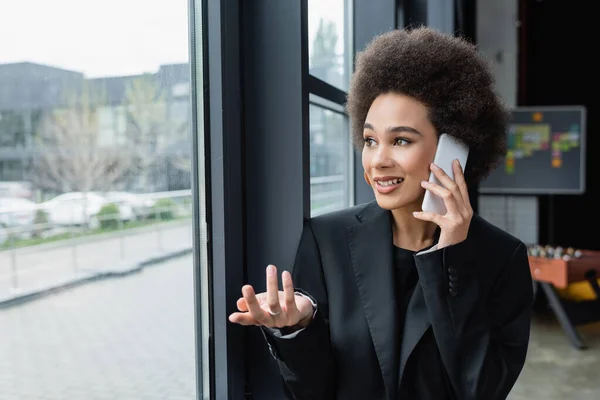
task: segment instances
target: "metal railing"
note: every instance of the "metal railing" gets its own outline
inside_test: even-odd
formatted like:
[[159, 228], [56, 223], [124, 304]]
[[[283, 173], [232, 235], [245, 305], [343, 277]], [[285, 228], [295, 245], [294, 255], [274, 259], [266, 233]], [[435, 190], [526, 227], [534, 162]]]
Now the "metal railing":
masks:
[[310, 179], [311, 197], [311, 215], [315, 216], [340, 209], [348, 205], [346, 198], [349, 197], [347, 192], [345, 179], [344, 175], [333, 175], [335, 176], [313, 177]]
[[[55, 263], [64, 274], [65, 265], [70, 264], [70, 273], [77, 274], [90, 266], [78, 249], [92, 242], [111, 242], [111, 248], [103, 251], [118, 251], [119, 258], [114, 258], [110, 261], [123, 260], [133, 255], [127, 252], [128, 241], [135, 236], [144, 235], [145, 243], [155, 251], [164, 251], [164, 231], [183, 225], [189, 226], [189, 238], [182, 239], [191, 244], [191, 225], [192, 205], [191, 190], [183, 190], [155, 193], [135, 194], [136, 201], [135, 205], [122, 200], [114, 202], [108, 199], [100, 208], [98, 213], [90, 214], [84, 206], [80, 216], [75, 208], [71, 209], [72, 214], [65, 219], [65, 213], [58, 218], [54, 218], [53, 210], [44, 203], [33, 205], [24, 209], [14, 208], [0, 212], [0, 221], [14, 222], [10, 225], [0, 226], [0, 280], [10, 274], [10, 292], [19, 292], [25, 289], [18, 278], [21, 272], [34, 266], [21, 261], [32, 257], [33, 253], [47, 253], [56, 248], [67, 249], [70, 260], [65, 259], [67, 252], [62, 251], [59, 265]], [[26, 212], [35, 215], [32, 223], [14, 223], [19, 218], [15, 215], [22, 215]], [[154, 236], [156, 241], [152, 244], [150, 236]], [[49, 272], [48, 277], [55, 278]], [[136, 252], [141, 251], [137, 245]], [[145, 204], [142, 208], [138, 204]]]
[[[173, 247], [173, 241], [179, 240], [191, 243], [192, 190], [182, 190], [154, 193], [135, 194], [136, 204], [147, 204], [141, 209], [121, 200], [114, 203], [107, 199], [102, 211], [90, 213], [87, 206], [80, 209], [71, 208], [66, 218], [64, 213], [57, 217], [47, 203], [35, 204], [25, 210], [13, 209], [0, 212], [0, 222], [16, 221], [15, 215], [23, 210], [36, 215], [31, 223], [0, 225], [0, 290], [2, 277], [9, 281], [10, 292], [18, 292], [29, 289], [28, 285], [23, 283], [20, 277], [26, 270], [31, 271], [39, 267], [49, 268], [46, 264], [53, 264], [63, 273], [77, 274], [89, 268], [93, 258], [102, 256], [87, 253], [91, 244], [107, 243], [99, 253], [108, 252], [113, 257], [104, 261], [111, 264], [126, 259], [138, 252], [143, 252], [148, 248], [159, 252], [165, 250], [165, 239], [169, 239], [169, 246]], [[311, 212], [314, 216], [345, 207], [347, 195], [344, 175], [311, 178]], [[39, 254], [35, 262], [33, 253]], [[143, 235], [144, 247], [140, 244]], [[178, 228], [184, 226], [190, 231]], [[55, 277], [48, 271], [48, 276]], [[107, 205], [115, 203], [116, 207]], [[172, 233], [166, 236], [169, 229]], [[62, 251], [52, 251], [58, 248]]]

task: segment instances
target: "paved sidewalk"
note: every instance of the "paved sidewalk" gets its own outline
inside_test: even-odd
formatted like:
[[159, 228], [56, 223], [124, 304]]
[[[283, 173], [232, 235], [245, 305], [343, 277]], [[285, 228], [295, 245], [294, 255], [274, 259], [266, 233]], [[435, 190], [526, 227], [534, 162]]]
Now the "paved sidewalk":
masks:
[[192, 247], [192, 228], [191, 219], [157, 226], [95, 237], [95, 236], [44, 245], [28, 247], [0, 252], [0, 305], [6, 305], [15, 300], [22, 300], [59, 288], [111, 275], [133, 272], [141, 268], [148, 263], [159, 261], [191, 251]]
[[193, 270], [193, 257], [188, 255], [143, 269], [140, 273], [113, 280], [100, 281], [58, 293], [40, 300], [0, 310], [0, 400], [196, 400]]

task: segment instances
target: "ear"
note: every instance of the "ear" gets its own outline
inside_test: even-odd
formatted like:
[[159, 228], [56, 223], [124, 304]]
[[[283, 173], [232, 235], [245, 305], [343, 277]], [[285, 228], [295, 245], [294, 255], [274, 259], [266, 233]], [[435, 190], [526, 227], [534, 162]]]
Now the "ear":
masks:
[[371, 185], [371, 183], [368, 176], [366, 172], [364, 172], [364, 178], [366, 182], [370, 187]]

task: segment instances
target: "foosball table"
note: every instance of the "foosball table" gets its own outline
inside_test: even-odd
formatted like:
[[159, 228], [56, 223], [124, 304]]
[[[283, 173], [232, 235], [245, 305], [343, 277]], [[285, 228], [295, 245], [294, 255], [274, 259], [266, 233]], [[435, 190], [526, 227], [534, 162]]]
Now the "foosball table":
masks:
[[[571, 343], [578, 349], [583, 349], [587, 347], [576, 329], [576, 325], [600, 321], [600, 287], [598, 283], [600, 276], [600, 251], [577, 250], [572, 248], [567, 248], [535, 245], [528, 247], [529, 259], [531, 273], [537, 287], [542, 289], [547, 298], [550, 307]], [[593, 299], [578, 301], [570, 301], [559, 296], [558, 290], [565, 289], [573, 283], [589, 282], [594, 294]]]

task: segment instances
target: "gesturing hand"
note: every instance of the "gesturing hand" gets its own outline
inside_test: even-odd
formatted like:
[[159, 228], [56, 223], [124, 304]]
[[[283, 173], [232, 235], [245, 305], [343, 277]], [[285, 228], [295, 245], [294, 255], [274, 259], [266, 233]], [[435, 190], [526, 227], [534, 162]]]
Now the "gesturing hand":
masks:
[[283, 291], [279, 291], [278, 286], [277, 270], [275, 266], [269, 265], [266, 270], [267, 292], [256, 294], [251, 284], [242, 287], [242, 296], [237, 302], [237, 307], [240, 312], [232, 313], [229, 317], [230, 322], [242, 325], [250, 325], [263, 326], [272, 328], [295, 327], [299, 329], [308, 326], [312, 318], [314, 310], [311, 302], [306, 298], [295, 295], [291, 274], [286, 270], [282, 274]]
[[414, 216], [419, 219], [433, 222], [440, 227], [440, 236], [438, 242], [438, 249], [454, 244], [459, 243], [466, 239], [473, 214], [473, 210], [470, 203], [467, 185], [464, 176], [462, 168], [458, 160], [454, 160], [452, 166], [454, 174], [454, 181], [440, 168], [436, 164], [431, 163], [431, 169], [435, 175], [444, 187], [425, 181], [422, 182], [422, 186], [436, 195], [442, 198], [448, 212], [444, 215], [431, 212], [415, 212]]

